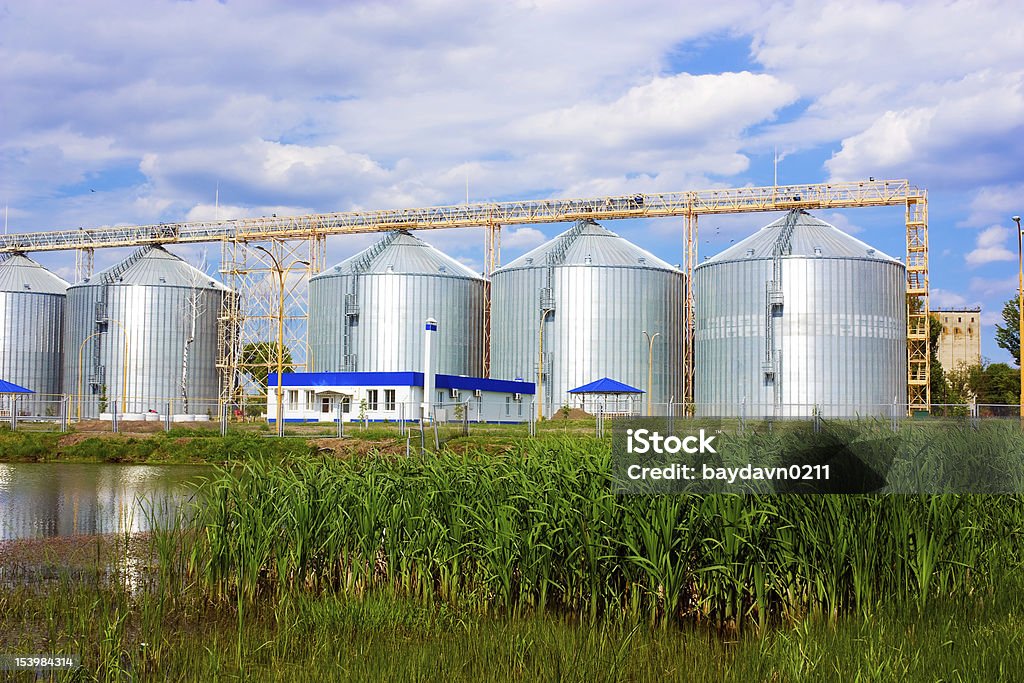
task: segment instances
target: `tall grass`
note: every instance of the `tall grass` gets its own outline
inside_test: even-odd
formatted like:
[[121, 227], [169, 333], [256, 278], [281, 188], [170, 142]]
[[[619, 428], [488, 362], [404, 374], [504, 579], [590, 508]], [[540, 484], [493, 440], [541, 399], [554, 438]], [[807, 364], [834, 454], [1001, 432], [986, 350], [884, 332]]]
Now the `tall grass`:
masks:
[[205, 484], [189, 562], [194, 578], [219, 597], [242, 603], [263, 595], [334, 592], [364, 597], [381, 593], [425, 603], [444, 601], [485, 613], [560, 612], [594, 616], [622, 615], [656, 624], [699, 622], [732, 629], [792, 622], [812, 614], [830, 618], [849, 612], [871, 613], [879, 604], [897, 601], [923, 608], [932, 598], [979, 591], [1020, 567], [1019, 545], [1024, 538], [1024, 499], [1018, 496], [950, 495], [834, 496], [617, 496], [612, 493], [608, 443], [586, 437], [554, 435], [521, 443], [507, 456], [450, 453], [402, 458], [371, 457], [351, 460], [300, 458], [289, 464], [257, 458], [220, 473]]
[[[121, 586], [96, 586], [63, 580], [44, 589], [24, 588], [0, 593], [0, 645], [6, 653], [50, 652], [79, 655], [84, 668], [42, 680], [97, 681], [213, 681], [408, 680], [743, 681], [872, 680], [930, 681], [941, 680], [1019, 681], [1024, 670], [1024, 600], [1020, 580], [1011, 580], [982, 597], [938, 598], [925, 610], [893, 604], [881, 605], [870, 619], [855, 616], [834, 622], [811, 618], [793, 626], [721, 638], [705, 629], [650, 629], [618, 617], [592, 621], [551, 614], [508, 618], [380, 594], [358, 599], [343, 595], [318, 596], [295, 592], [249, 605], [241, 629], [232, 610], [187, 593], [170, 605], [153, 593], [131, 594]], [[40, 681], [33, 672], [9, 673], [3, 680]]]

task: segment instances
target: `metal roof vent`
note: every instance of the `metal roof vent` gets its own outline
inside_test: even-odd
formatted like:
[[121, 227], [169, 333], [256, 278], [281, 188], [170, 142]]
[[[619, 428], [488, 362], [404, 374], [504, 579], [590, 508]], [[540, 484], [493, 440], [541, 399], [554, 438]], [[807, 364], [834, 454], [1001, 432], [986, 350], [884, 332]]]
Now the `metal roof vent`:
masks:
[[440, 265], [438, 269], [440, 273], [447, 273], [447, 267], [443, 265]]
[[526, 262], [528, 265], [532, 265], [534, 261], [535, 260], [531, 257], [527, 257], [529, 258], [526, 258]]
[[752, 249], [747, 249], [746, 253], [746, 257], [748, 258], [753, 257], [754, 253], [754, 249], [750, 248]]
[[393, 274], [394, 272], [394, 266], [393, 264], [389, 264], [386, 269], [386, 273]]
[[822, 250], [820, 246], [814, 246], [813, 251], [815, 256], [821, 256], [822, 254]]
[[869, 248], [866, 253], [868, 254], [866, 255], [873, 256], [876, 252], [877, 251], [873, 248]]
[[585, 256], [584, 260], [585, 264], [592, 264], [592, 258], [589, 254]]
[[638, 258], [638, 263], [641, 264], [646, 264], [646, 257], [642, 256]]
[[24, 285], [24, 289], [27, 290], [31, 291], [31, 285], [27, 283], [25, 284]]

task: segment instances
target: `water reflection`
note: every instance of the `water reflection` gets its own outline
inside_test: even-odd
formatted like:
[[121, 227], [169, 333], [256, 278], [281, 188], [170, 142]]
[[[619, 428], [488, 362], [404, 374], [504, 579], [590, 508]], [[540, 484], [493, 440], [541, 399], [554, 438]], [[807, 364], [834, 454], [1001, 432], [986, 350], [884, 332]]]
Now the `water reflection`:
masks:
[[168, 524], [191, 493], [188, 483], [197, 481], [211, 471], [206, 466], [167, 466], [92, 464], [31, 463], [27, 464], [0, 464], [0, 540], [26, 539], [63, 536], [140, 532], [149, 530], [154, 522], [161, 525]]

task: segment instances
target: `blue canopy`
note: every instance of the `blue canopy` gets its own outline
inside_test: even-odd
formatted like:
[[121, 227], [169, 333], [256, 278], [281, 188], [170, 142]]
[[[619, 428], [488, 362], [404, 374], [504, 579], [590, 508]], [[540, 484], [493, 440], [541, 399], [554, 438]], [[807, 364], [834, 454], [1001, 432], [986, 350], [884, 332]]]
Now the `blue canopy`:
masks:
[[644, 393], [643, 391], [612, 379], [606, 377], [570, 390], [569, 393], [594, 393], [609, 394], [632, 393]]
[[0, 394], [28, 394], [35, 393], [34, 391], [0, 379]]

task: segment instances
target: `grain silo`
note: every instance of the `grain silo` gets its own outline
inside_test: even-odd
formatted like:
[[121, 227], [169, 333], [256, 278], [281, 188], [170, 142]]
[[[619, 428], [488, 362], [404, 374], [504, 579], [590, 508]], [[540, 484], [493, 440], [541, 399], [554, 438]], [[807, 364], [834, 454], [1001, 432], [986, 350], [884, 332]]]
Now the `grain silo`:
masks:
[[19, 412], [37, 416], [56, 415], [60, 411], [61, 376], [63, 356], [63, 331], [67, 283], [24, 255], [14, 253], [0, 261], [0, 378], [32, 390], [37, 393], [18, 399]]
[[[654, 414], [664, 414], [666, 403], [682, 401], [682, 328], [683, 322], [682, 273], [672, 266], [594, 222], [581, 220], [566, 232], [494, 272], [492, 283], [492, 377], [537, 381], [539, 356], [543, 345], [543, 406], [546, 417], [565, 405], [577, 405], [569, 390], [606, 377], [650, 393]], [[648, 388], [648, 362], [652, 366], [653, 386]], [[635, 408], [645, 409], [647, 394]], [[644, 331], [654, 339], [650, 346]]]
[[895, 259], [801, 211], [793, 211], [748, 238], [695, 267], [695, 399], [698, 414], [720, 416], [810, 416], [816, 409], [824, 416], [889, 415], [894, 402], [906, 402], [906, 267]]
[[467, 267], [405, 231], [395, 231], [388, 234], [374, 245], [309, 279], [309, 350], [314, 371], [423, 371], [423, 322], [430, 317], [439, 320], [437, 372], [441, 374], [482, 376], [482, 326], [485, 280]]
[[118, 264], [68, 288], [67, 317], [65, 338], [64, 391], [73, 396], [73, 415], [79, 414], [77, 398], [81, 396], [81, 417], [95, 417], [98, 413], [112, 411], [139, 414], [152, 410], [163, 413], [169, 403], [173, 414], [215, 415], [219, 390], [218, 355], [218, 318], [228, 288], [159, 246], [143, 247]]

